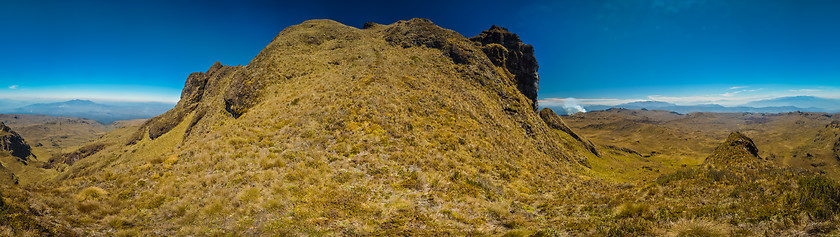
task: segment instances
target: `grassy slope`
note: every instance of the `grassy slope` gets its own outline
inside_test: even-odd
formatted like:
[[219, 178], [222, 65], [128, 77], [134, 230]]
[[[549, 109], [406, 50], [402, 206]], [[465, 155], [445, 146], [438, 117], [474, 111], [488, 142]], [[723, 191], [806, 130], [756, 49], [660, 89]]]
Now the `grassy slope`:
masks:
[[[73, 231], [87, 235], [217, 235], [232, 234], [323, 235], [470, 234], [487, 235], [570, 234], [595, 235], [675, 235], [698, 234], [702, 236], [824, 234], [837, 232], [837, 183], [799, 171], [776, 169], [747, 175], [697, 167], [730, 131], [743, 127], [738, 122], [736, 115], [697, 114], [688, 116], [653, 111], [649, 114], [627, 112], [582, 118], [564, 117], [569, 124], [600, 146], [601, 157], [596, 156], [569, 135], [546, 127], [511, 83], [504, 69], [455, 64], [438, 50], [422, 47], [401, 48], [388, 45], [381, 37], [388, 28], [359, 30], [321, 19], [285, 29], [249, 66], [226, 67], [228, 74], [213, 74], [199, 106], [206, 113], [190, 112], [172, 130], [151, 141], [143, 125], [143, 139], [132, 145], [121, 145], [135, 134], [130, 127], [110, 133], [103, 139], [115, 144], [66, 168], [55, 182], [31, 186], [31, 204], [50, 211], [48, 215]], [[260, 91], [258, 103], [236, 120], [225, 111], [223, 97], [237, 70], [245, 70], [251, 78], [244, 83], [269, 83]], [[764, 157], [763, 141], [753, 135]], [[592, 170], [577, 164], [582, 160], [590, 162]]]
[[25, 164], [10, 156], [0, 156], [0, 163], [17, 176], [20, 185], [27, 185], [44, 180], [55, 178], [59, 174], [56, 170], [43, 168], [51, 157], [64, 152], [71, 152], [83, 145], [98, 139], [105, 141], [109, 140], [105, 133], [117, 129], [124, 129], [135, 126], [127, 129], [135, 129], [145, 120], [135, 120], [119, 121], [109, 125], [103, 125], [95, 121], [80, 118], [60, 117], [41, 115], [0, 114], [0, 119], [21, 135], [30, 146], [35, 157], [30, 157], [29, 161]]
[[52, 156], [62, 152], [68, 152], [77, 148], [82, 144], [94, 140], [98, 138], [111, 129], [107, 126], [95, 121], [80, 118], [45, 116], [47, 115], [29, 115], [7, 114], [0, 114], [0, 121], [4, 122], [11, 128], [20, 134], [32, 148], [33, 152], [39, 160], [45, 161]]
[[[384, 30], [359, 30], [330, 21], [310, 21], [283, 31], [246, 69], [255, 80], [271, 80], [261, 93], [260, 102], [236, 120], [226, 113], [220, 93], [232, 79], [231, 74], [210, 80], [200, 106], [210, 108], [182, 143], [183, 135], [193, 115], [189, 115], [177, 127], [153, 141], [146, 138], [131, 146], [112, 146], [67, 168], [59, 190], [45, 198], [79, 231], [133, 233], [153, 230], [176, 234], [219, 232], [320, 234], [393, 234], [411, 231], [498, 233], [519, 228], [540, 229], [550, 225], [545, 210], [539, 210], [540, 203], [552, 202], [581, 177], [571, 170], [585, 169], [572, 160], [573, 153], [561, 147], [561, 136], [544, 125], [503, 69], [493, 67], [485, 57], [478, 64], [456, 65], [438, 50], [422, 47], [405, 48], [390, 46], [382, 37]], [[94, 198], [77, 198], [92, 187], [103, 191]], [[304, 44], [310, 36], [323, 41], [318, 44]], [[466, 78], [464, 71], [480, 73]]]
[[[604, 146], [609, 145], [633, 149], [643, 155], [648, 155], [655, 151], [650, 157], [639, 157], [638, 160], [652, 160], [663, 165], [665, 169], [672, 170], [683, 165], [690, 167], [701, 164], [706, 157], [710, 155], [715, 147], [733, 131], [740, 131], [752, 138], [759, 149], [759, 156], [772, 160], [777, 166], [799, 168], [825, 174], [829, 177], [840, 177], [840, 163], [832, 152], [831, 147], [840, 138], [838, 129], [825, 128], [827, 124], [840, 118], [831, 114], [813, 113], [751, 114], [696, 113], [684, 115], [661, 111], [622, 110], [615, 109], [608, 111], [599, 111], [564, 117], [568, 124], [597, 144]], [[611, 166], [628, 172], [637, 170], [632, 166], [626, 166], [622, 163]], [[594, 160], [593, 165], [599, 162]], [[656, 172], [646, 172], [652, 174]]]

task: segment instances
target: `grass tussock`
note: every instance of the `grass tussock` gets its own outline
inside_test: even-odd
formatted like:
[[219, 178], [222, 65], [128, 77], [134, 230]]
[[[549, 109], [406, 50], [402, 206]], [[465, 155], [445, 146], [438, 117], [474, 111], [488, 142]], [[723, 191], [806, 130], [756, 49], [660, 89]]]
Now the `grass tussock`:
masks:
[[729, 225], [718, 223], [703, 219], [680, 219], [673, 223], [668, 231], [667, 236], [682, 237], [714, 237], [731, 236], [731, 231]]

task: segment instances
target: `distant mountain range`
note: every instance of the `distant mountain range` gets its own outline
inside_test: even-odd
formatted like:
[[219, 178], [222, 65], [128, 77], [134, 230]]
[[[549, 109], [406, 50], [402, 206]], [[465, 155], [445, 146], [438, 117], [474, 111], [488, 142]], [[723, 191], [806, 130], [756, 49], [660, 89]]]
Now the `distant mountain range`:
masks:
[[117, 102], [106, 104], [97, 103], [87, 100], [77, 100], [79, 99], [62, 102], [52, 103], [44, 103], [32, 104], [17, 108], [0, 110], [1, 113], [22, 114], [38, 114], [55, 116], [76, 117], [92, 119], [104, 124], [108, 124], [118, 120], [141, 119], [146, 119], [154, 117], [163, 113], [172, 108], [174, 104], [155, 102]]
[[[796, 111], [809, 112], [824, 112], [833, 113], [840, 112], [840, 99], [834, 99], [809, 96], [796, 96], [794, 97], [783, 97], [765, 100], [753, 101], [740, 106], [729, 107], [716, 104], [682, 105], [678, 105], [666, 102], [656, 101], [641, 101], [615, 105], [587, 105], [583, 107], [586, 111], [592, 111], [605, 110], [611, 108], [662, 110], [672, 111], [680, 113], [703, 112], [732, 113], [750, 112], [753, 113], [779, 113]], [[561, 106], [550, 106], [559, 114], [566, 114], [580, 112], [575, 109], [568, 109]]]

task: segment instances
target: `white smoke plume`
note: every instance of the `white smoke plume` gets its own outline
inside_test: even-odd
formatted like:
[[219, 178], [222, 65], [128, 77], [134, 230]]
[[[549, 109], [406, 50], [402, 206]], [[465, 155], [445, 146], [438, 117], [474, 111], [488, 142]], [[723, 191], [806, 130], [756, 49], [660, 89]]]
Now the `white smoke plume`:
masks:
[[586, 112], [586, 111], [582, 106], [578, 104], [576, 99], [574, 98], [566, 98], [563, 102], [563, 108], [566, 110], [567, 114], [574, 114], [580, 112]]

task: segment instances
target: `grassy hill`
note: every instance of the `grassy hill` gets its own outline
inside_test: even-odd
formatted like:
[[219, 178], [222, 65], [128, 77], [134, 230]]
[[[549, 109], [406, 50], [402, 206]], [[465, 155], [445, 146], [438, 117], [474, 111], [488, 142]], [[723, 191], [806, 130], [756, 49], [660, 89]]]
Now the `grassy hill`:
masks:
[[[518, 228], [541, 229], [550, 224], [536, 207], [571, 188], [567, 184], [584, 178], [573, 170], [587, 170], [585, 158], [563, 147], [565, 139], [544, 124], [532, 106], [534, 102], [519, 91], [517, 77], [501, 62], [498, 67], [484, 54], [484, 46], [420, 18], [387, 25], [370, 24], [367, 29], [357, 29], [327, 20], [315, 20], [285, 29], [247, 66], [223, 66], [217, 63], [206, 72], [190, 74], [179, 104], [172, 110], [143, 124], [138, 131], [122, 138], [124, 142], [108, 144], [98, 152], [67, 166], [54, 191], [42, 195], [58, 217], [69, 221], [73, 229], [83, 232], [197, 234], [201, 233], [384, 234], [442, 232], [457, 233], [501, 233]], [[499, 45], [491, 45], [497, 50], [507, 49]]]
[[[369, 23], [361, 30], [329, 20], [312, 20], [284, 29], [248, 65], [228, 66], [219, 63], [187, 77], [180, 101], [172, 110], [142, 123], [113, 130], [73, 151], [56, 155], [45, 169], [56, 174], [0, 191], [4, 200], [15, 205], [9, 212], [21, 221], [0, 223], [0, 231], [15, 234], [30, 232], [103, 236], [174, 235], [256, 235], [311, 236], [397, 235], [590, 236], [695, 236], [837, 234], [840, 195], [837, 182], [813, 172], [789, 168], [782, 158], [771, 159], [774, 165], [759, 172], [729, 172], [727, 167], [701, 166], [732, 131], [741, 130], [754, 141], [761, 157], [800, 152], [767, 146], [764, 142], [784, 143], [773, 136], [753, 136], [755, 131], [780, 132], [775, 135], [808, 139], [819, 135], [826, 140], [792, 147], [822, 146], [831, 142], [830, 117], [824, 114], [772, 115], [765, 119], [749, 114], [679, 114], [657, 111], [613, 110], [562, 117], [549, 110], [536, 111], [537, 67], [532, 48], [504, 28], [495, 26], [470, 39], [420, 18], [385, 25]], [[743, 130], [747, 121], [784, 128], [754, 126], [755, 130]]]

